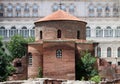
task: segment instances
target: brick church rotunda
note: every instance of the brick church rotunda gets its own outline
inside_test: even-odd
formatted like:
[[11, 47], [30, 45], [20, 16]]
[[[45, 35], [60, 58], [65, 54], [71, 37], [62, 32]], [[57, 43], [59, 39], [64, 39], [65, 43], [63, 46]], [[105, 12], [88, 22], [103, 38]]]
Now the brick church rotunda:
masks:
[[28, 77], [37, 77], [39, 70], [38, 72], [39, 67], [41, 67], [43, 71], [42, 70], [43, 77], [51, 78], [66, 79], [76, 79], [76, 67], [75, 67], [77, 59], [78, 58], [80, 57], [80, 52], [83, 51], [88, 50], [93, 53], [94, 49], [93, 43], [87, 42], [86, 39], [86, 22], [82, 21], [76, 17], [73, 16], [68, 13], [63, 11], [64, 10], [58, 10], [52, 14], [45, 17], [35, 22], [35, 42], [33, 43], [28, 44], [28, 61], [29, 59], [28, 66]]

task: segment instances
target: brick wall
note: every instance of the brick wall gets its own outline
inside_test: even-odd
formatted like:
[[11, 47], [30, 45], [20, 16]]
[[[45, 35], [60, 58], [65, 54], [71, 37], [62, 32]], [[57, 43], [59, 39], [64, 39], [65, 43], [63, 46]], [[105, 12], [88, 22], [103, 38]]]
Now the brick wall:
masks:
[[37, 77], [38, 75], [38, 70], [40, 66], [42, 69], [43, 63], [43, 59], [42, 54], [43, 56], [42, 50], [43, 52], [42, 48], [43, 50], [42, 44], [34, 44], [36, 43], [32, 44], [33, 45], [29, 44], [28, 48], [28, 52], [32, 53], [32, 65], [28, 65], [28, 79], [30, 77], [34, 78], [32, 77]]
[[[72, 42], [63, 42], [57, 41], [59, 42], [53, 42], [45, 41], [43, 45], [44, 50], [43, 53], [43, 76], [46, 77], [54, 78], [65, 79], [75, 79], [75, 43], [71, 41]], [[57, 58], [56, 55], [56, 50], [58, 49], [62, 49], [62, 56], [61, 58]]]
[[57, 36], [57, 30], [60, 29], [62, 33], [61, 39], [77, 39], [77, 32], [79, 29], [80, 33], [80, 39], [84, 39], [85, 41], [86, 37], [86, 26], [85, 28], [86, 24], [86, 23], [78, 21], [49, 21], [47, 22], [41, 22], [36, 25], [36, 32], [35, 30], [36, 33], [35, 38], [36, 36], [36, 41], [40, 40], [40, 31], [44, 32], [43, 33], [43, 39], [58, 39]]

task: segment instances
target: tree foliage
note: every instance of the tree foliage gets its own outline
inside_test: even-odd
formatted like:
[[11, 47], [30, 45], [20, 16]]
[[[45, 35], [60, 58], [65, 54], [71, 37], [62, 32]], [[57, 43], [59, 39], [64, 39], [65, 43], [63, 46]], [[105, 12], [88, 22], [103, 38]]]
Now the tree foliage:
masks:
[[28, 39], [21, 37], [23, 36], [16, 35], [14, 36], [13, 36], [8, 44], [8, 49], [10, 52], [14, 60], [14, 58], [21, 58], [23, 55], [24, 57], [27, 51], [27, 46], [28, 42], [33, 42], [34, 40], [34, 38], [26, 38]]
[[10, 56], [6, 54], [4, 47], [3, 49], [3, 44], [0, 38], [0, 81], [5, 81], [7, 78], [11, 73], [14, 69], [10, 62], [11, 58]]
[[88, 80], [92, 77], [98, 74], [97, 69], [95, 67], [96, 58], [92, 56], [91, 55], [90, 53], [86, 52], [81, 56], [81, 57], [77, 63], [76, 66], [76, 70], [77, 74], [76, 74], [78, 79], [79, 76], [79, 79], [83, 79], [84, 77], [84, 80]]

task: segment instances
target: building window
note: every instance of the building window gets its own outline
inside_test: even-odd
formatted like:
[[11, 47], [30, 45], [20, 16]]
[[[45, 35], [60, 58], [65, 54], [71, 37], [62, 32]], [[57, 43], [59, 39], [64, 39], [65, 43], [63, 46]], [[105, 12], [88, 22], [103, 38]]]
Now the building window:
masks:
[[61, 10], [67, 11], [66, 10], [66, 5], [63, 3], [61, 3]]
[[111, 62], [107, 62], [111, 65], [113, 63]]
[[108, 37], [113, 37], [113, 29], [110, 29], [112, 28], [108, 26], [104, 31], [104, 32], [105, 35], [103, 36]]
[[96, 27], [96, 37], [103, 37], [103, 29], [100, 28], [102, 27]]
[[57, 33], [57, 38], [61, 38], [61, 30], [58, 30]]
[[120, 66], [120, 62], [118, 62], [118, 66]]
[[86, 37], [91, 37], [91, 29], [92, 28], [88, 27], [86, 29]]
[[1, 26], [3, 27], [0, 27], [0, 36], [2, 36], [4, 38], [8, 37], [7, 36], [7, 29], [6, 31], [5, 27]]
[[115, 28], [115, 37], [120, 37], [120, 26], [118, 26], [116, 30]]
[[12, 28], [11, 26], [11, 29], [9, 31], [9, 36], [11, 37], [18, 34], [18, 31], [14, 25]]
[[107, 49], [107, 57], [111, 57], [111, 48], [109, 46]]
[[88, 13], [90, 17], [93, 17], [94, 15], [94, 8], [93, 4], [90, 4], [88, 8]]
[[0, 17], [4, 16], [4, 6], [1, 2], [0, 7]]
[[77, 39], [80, 39], [80, 31], [78, 29], [77, 34]]
[[35, 27], [33, 27], [30, 31], [30, 35], [31, 37], [35, 37]]
[[74, 4], [71, 3], [69, 7], [69, 11], [70, 13], [74, 13], [75, 9], [75, 8]]
[[7, 9], [7, 11], [8, 17], [12, 17], [13, 15], [13, 7], [11, 3], [9, 3]]
[[106, 16], [110, 16], [110, 7], [107, 5], [106, 4], [105, 11]]
[[59, 5], [56, 3], [54, 3], [52, 7], [52, 10], [53, 12], [58, 10], [59, 9]]
[[29, 52], [28, 55], [29, 60], [28, 61], [28, 65], [32, 65], [32, 53]]
[[97, 16], [100, 17], [102, 16], [102, 6], [99, 5], [97, 8]]
[[118, 11], [119, 13], [118, 8], [118, 7], [115, 3], [113, 6], [113, 16], [116, 17], [118, 16]]
[[42, 31], [40, 31], [40, 39], [42, 39]]
[[99, 47], [97, 47], [97, 57], [101, 57], [101, 48]]
[[24, 15], [25, 17], [29, 17], [30, 15], [30, 14], [29, 11], [30, 13], [29, 7], [30, 9], [29, 4], [26, 3], [25, 6], [24, 11]]
[[24, 37], [24, 38], [28, 38], [29, 36], [29, 31], [25, 26], [21, 28], [23, 29], [20, 30], [20, 35]]
[[117, 53], [118, 51], [118, 57], [120, 57], [120, 48], [119, 46]]
[[62, 49], [57, 49], [56, 52], [56, 56], [57, 58], [61, 58], [62, 56]]
[[38, 15], [38, 5], [36, 4], [33, 5], [33, 10], [32, 10], [34, 18], [35, 17], [39, 16]]
[[18, 3], [16, 7], [16, 16], [19, 17], [21, 16], [21, 5]]

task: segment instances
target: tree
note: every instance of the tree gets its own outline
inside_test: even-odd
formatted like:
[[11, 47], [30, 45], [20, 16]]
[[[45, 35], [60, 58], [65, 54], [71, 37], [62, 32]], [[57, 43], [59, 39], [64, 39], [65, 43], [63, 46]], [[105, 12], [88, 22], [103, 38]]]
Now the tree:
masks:
[[10, 62], [11, 58], [10, 56], [6, 54], [5, 49], [3, 47], [2, 39], [0, 37], [0, 81], [5, 81], [7, 78], [11, 73], [14, 69]]
[[88, 80], [92, 77], [96, 75], [98, 75], [97, 69], [95, 67], [96, 58], [92, 56], [91, 55], [90, 53], [86, 52], [81, 56], [81, 57], [77, 63], [76, 66], [76, 75], [78, 80], [78, 78], [81, 79]]
[[33, 42], [35, 40], [32, 38], [28, 38], [26, 39], [21, 36], [17, 35], [13, 36], [8, 44], [8, 49], [10, 52], [14, 60], [14, 58], [21, 58], [23, 55], [24, 57], [27, 51], [27, 45], [29, 42]]

